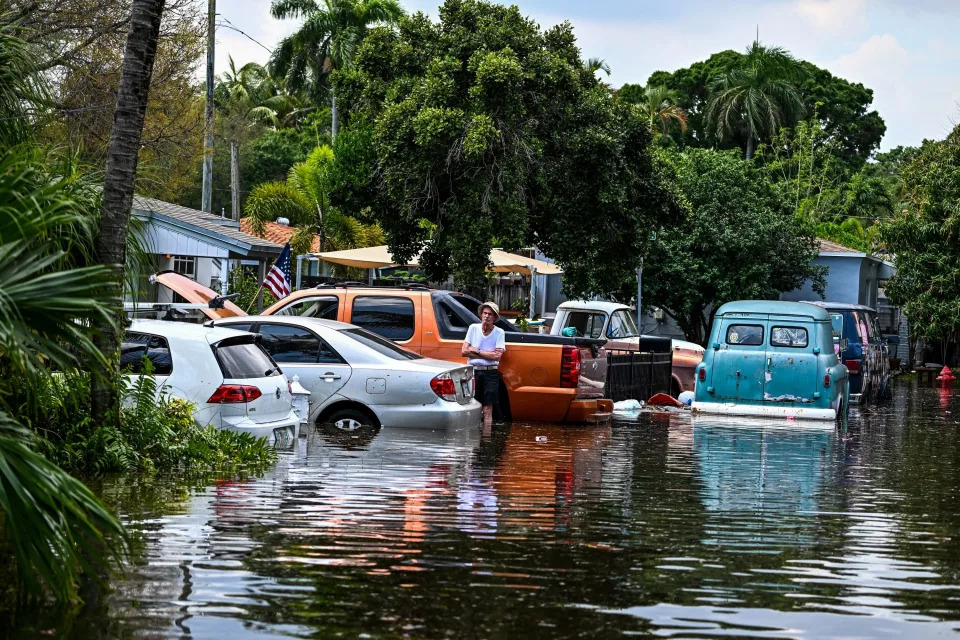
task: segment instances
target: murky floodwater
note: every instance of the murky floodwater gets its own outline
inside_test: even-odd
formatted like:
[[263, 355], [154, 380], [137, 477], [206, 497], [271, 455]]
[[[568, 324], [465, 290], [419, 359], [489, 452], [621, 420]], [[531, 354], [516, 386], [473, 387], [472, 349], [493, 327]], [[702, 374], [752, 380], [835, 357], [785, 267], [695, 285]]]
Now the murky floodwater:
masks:
[[295, 637], [526, 638], [638, 636], [804, 638], [932, 637], [954, 635], [960, 621], [960, 393], [900, 384], [891, 407], [854, 412], [847, 433], [786, 422], [764, 427], [693, 423], [688, 415], [643, 416], [637, 422], [585, 428], [515, 424], [483, 436], [477, 431], [450, 433], [384, 430], [371, 438], [312, 431], [264, 477], [216, 483], [188, 491], [175, 479], [108, 481], [100, 490], [140, 536], [135, 563], [103, 602], [93, 603], [68, 623], [22, 619], [24, 636], [45, 630], [82, 637]]

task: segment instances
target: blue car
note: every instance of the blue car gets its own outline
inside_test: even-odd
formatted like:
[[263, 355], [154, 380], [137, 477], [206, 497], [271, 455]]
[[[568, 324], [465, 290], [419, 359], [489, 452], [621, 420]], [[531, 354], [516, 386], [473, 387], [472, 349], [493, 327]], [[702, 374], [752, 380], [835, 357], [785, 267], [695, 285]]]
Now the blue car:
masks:
[[879, 330], [876, 311], [868, 306], [830, 302], [812, 302], [814, 304], [827, 310], [830, 315], [833, 333], [833, 347], [840, 360], [848, 368], [850, 381], [850, 391], [853, 401], [862, 403], [880, 401], [888, 398], [890, 377], [889, 364], [889, 348], [886, 340]]
[[850, 394], [847, 368], [840, 361], [833, 347], [833, 334], [830, 313], [821, 307], [799, 302], [767, 301], [738, 301], [723, 305], [716, 313], [703, 361], [698, 365], [693, 410], [700, 413], [799, 418], [821, 420], [846, 419]]

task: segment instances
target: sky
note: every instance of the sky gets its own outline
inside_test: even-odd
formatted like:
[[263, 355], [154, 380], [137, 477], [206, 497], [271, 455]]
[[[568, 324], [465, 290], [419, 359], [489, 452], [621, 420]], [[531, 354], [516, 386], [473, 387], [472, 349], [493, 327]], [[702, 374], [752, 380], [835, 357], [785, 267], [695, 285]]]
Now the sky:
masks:
[[[694, 0], [667, 2], [596, 0], [517, 0], [520, 10], [545, 28], [566, 21], [572, 22], [583, 56], [605, 58], [613, 73], [604, 80], [617, 87], [625, 83], [645, 84], [652, 71], [680, 69], [725, 49], [744, 51], [758, 33], [762, 43], [782, 47], [848, 81], [859, 82], [874, 91], [874, 105], [888, 126], [881, 144], [882, 152], [901, 145], [917, 145], [924, 139], [943, 139], [960, 118], [960, 0], [756, 0], [749, 2]], [[221, 25], [217, 31], [216, 72], [226, 71], [229, 54], [238, 66], [250, 61], [265, 63], [274, 44], [297, 28], [297, 21], [278, 21], [269, 16], [270, 0], [221, 0], [217, 7]], [[422, 11], [436, 19], [438, 0], [401, 0], [409, 12]]]

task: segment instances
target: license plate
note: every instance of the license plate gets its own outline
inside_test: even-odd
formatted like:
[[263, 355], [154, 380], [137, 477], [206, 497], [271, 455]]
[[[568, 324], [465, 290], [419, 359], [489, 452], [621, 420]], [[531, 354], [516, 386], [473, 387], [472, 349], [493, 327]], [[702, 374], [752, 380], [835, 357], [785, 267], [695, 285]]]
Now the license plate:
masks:
[[470, 380], [462, 379], [460, 383], [463, 397], [468, 398], [472, 396], [470, 389]]
[[275, 446], [280, 447], [285, 447], [292, 443], [292, 437], [291, 430], [285, 427], [283, 428], [277, 428], [273, 430], [275, 439]]

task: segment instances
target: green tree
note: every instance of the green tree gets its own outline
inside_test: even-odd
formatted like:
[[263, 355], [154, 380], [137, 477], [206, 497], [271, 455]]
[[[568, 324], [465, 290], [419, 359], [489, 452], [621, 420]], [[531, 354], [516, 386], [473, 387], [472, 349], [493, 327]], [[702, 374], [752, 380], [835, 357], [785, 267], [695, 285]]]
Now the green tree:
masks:
[[3, 516], [0, 534], [9, 539], [16, 558], [20, 587], [33, 596], [42, 596], [45, 590], [61, 600], [76, 600], [79, 576], [107, 566], [125, 549], [124, 533], [118, 520], [81, 484], [36, 452], [31, 445], [32, 436], [20, 422], [36, 414], [41, 399], [33, 391], [43, 387], [52, 367], [67, 370], [83, 363], [103, 367], [107, 365], [92, 341], [91, 325], [113, 322], [104, 308], [113, 291], [111, 273], [103, 266], [81, 266], [92, 261], [96, 192], [75, 180], [47, 174], [45, 158], [22, 147], [4, 148], [5, 141], [0, 141], [0, 297], [4, 301], [0, 313], [0, 510]]
[[[765, 176], [732, 152], [689, 149], [681, 154], [661, 153], [690, 208], [690, 214], [680, 226], [669, 233], [658, 235], [643, 263], [643, 304], [663, 308], [678, 324], [689, 340], [703, 344], [709, 332], [716, 309], [726, 302], [741, 299], [776, 299], [780, 293], [798, 288], [808, 279], [813, 280], [815, 290], [822, 293], [824, 286], [823, 269], [811, 263], [818, 253], [816, 239], [810, 230], [797, 219], [790, 207], [771, 187]], [[634, 295], [635, 280], [626, 282], [620, 297], [627, 300]]]
[[[660, 126], [663, 138], [668, 136], [671, 123], [676, 122], [680, 127], [681, 133], [685, 132], [687, 127], [687, 113], [677, 105], [677, 93], [663, 85], [652, 85], [642, 89], [636, 85], [625, 85], [619, 93], [620, 99], [637, 105], [649, 118], [651, 126]], [[633, 88], [637, 86], [639, 90]]]
[[154, 60], [157, 52], [160, 25], [165, 0], [134, 0], [131, 8], [130, 25], [124, 55], [123, 70], [118, 88], [114, 122], [107, 152], [101, 213], [96, 243], [96, 253], [98, 263], [115, 270], [116, 277], [110, 309], [117, 322], [99, 322], [96, 343], [107, 359], [102, 371], [95, 369], [91, 384], [91, 415], [95, 421], [115, 425], [119, 418], [119, 398], [113, 382], [118, 372], [120, 341], [118, 326], [124, 317], [120, 297], [125, 277], [127, 239], [141, 139], [147, 106]]
[[757, 143], [772, 136], [782, 126], [791, 124], [804, 114], [804, 105], [796, 84], [802, 76], [802, 66], [782, 47], [765, 47], [755, 40], [738, 66], [718, 76], [711, 84], [711, 95], [705, 113], [710, 134], [719, 140], [736, 138], [745, 139], [745, 158], [750, 159]]
[[[419, 262], [434, 280], [452, 274], [464, 286], [482, 286], [490, 250], [494, 243], [509, 249], [535, 245], [565, 267], [565, 283], [571, 293], [612, 291], [637, 266], [652, 232], [681, 214], [668, 193], [662, 190], [649, 152], [651, 134], [644, 115], [635, 107], [615, 99], [583, 63], [569, 23], [543, 31], [516, 8], [474, 0], [448, 0], [440, 9], [436, 25], [421, 13], [400, 21], [398, 31], [372, 30], [358, 52], [355, 68], [336, 73], [334, 81], [345, 102], [356, 106], [347, 125], [355, 136], [335, 179], [334, 199], [367, 208], [386, 233], [392, 254], [403, 261], [423, 251]], [[355, 142], [370, 139], [368, 153]]]
[[[808, 114], [816, 113], [822, 127], [831, 140], [837, 141], [833, 151], [837, 158], [854, 170], [859, 169], [878, 147], [885, 131], [885, 124], [877, 112], [870, 109], [874, 92], [861, 84], [848, 82], [806, 61], [799, 61], [804, 72], [796, 85], [803, 99], [805, 110]], [[677, 103], [688, 115], [688, 128], [685, 134], [675, 130], [671, 135], [679, 146], [709, 147], [718, 143], [707, 135], [707, 123], [704, 117], [714, 81], [742, 64], [744, 54], [727, 50], [712, 55], [706, 60], [672, 72], [661, 71], [653, 72], [646, 85], [664, 85], [677, 92]], [[744, 147], [744, 141], [738, 138], [719, 143], [720, 148]], [[643, 88], [637, 85], [626, 85], [620, 89], [621, 95], [634, 93]]]
[[331, 148], [325, 145], [315, 149], [306, 160], [293, 166], [285, 182], [276, 181], [260, 184], [251, 192], [246, 208], [252, 228], [257, 235], [263, 235], [265, 222], [275, 220], [280, 217], [286, 218], [297, 228], [291, 239], [291, 248], [296, 254], [308, 253], [312, 248], [314, 233], [319, 236], [318, 251], [337, 250], [378, 245], [383, 243], [383, 233], [374, 225], [364, 225], [355, 218], [344, 215], [336, 208], [331, 206], [329, 197], [331, 168], [334, 162], [334, 155]]
[[902, 306], [909, 319], [913, 335], [931, 344], [939, 340], [943, 350], [942, 355], [945, 361], [950, 347], [955, 344], [960, 331], [960, 205], [960, 125], [941, 141], [924, 141], [916, 155], [904, 167], [902, 173], [905, 197], [902, 208], [891, 220], [881, 226], [881, 237], [897, 268], [897, 273], [888, 283], [887, 292], [892, 302]]
[[[289, 86], [295, 90], [305, 90], [312, 86], [315, 99], [322, 81], [331, 71], [352, 65], [356, 50], [369, 28], [377, 24], [393, 25], [405, 13], [398, 0], [322, 0], [322, 4], [312, 0], [274, 0], [270, 11], [276, 19], [303, 18], [304, 22], [297, 32], [283, 39], [272, 55], [270, 65], [278, 74], [287, 78]], [[331, 115], [331, 137], [335, 139], [339, 126], [339, 116], [336, 93], [331, 86], [330, 93]]]

